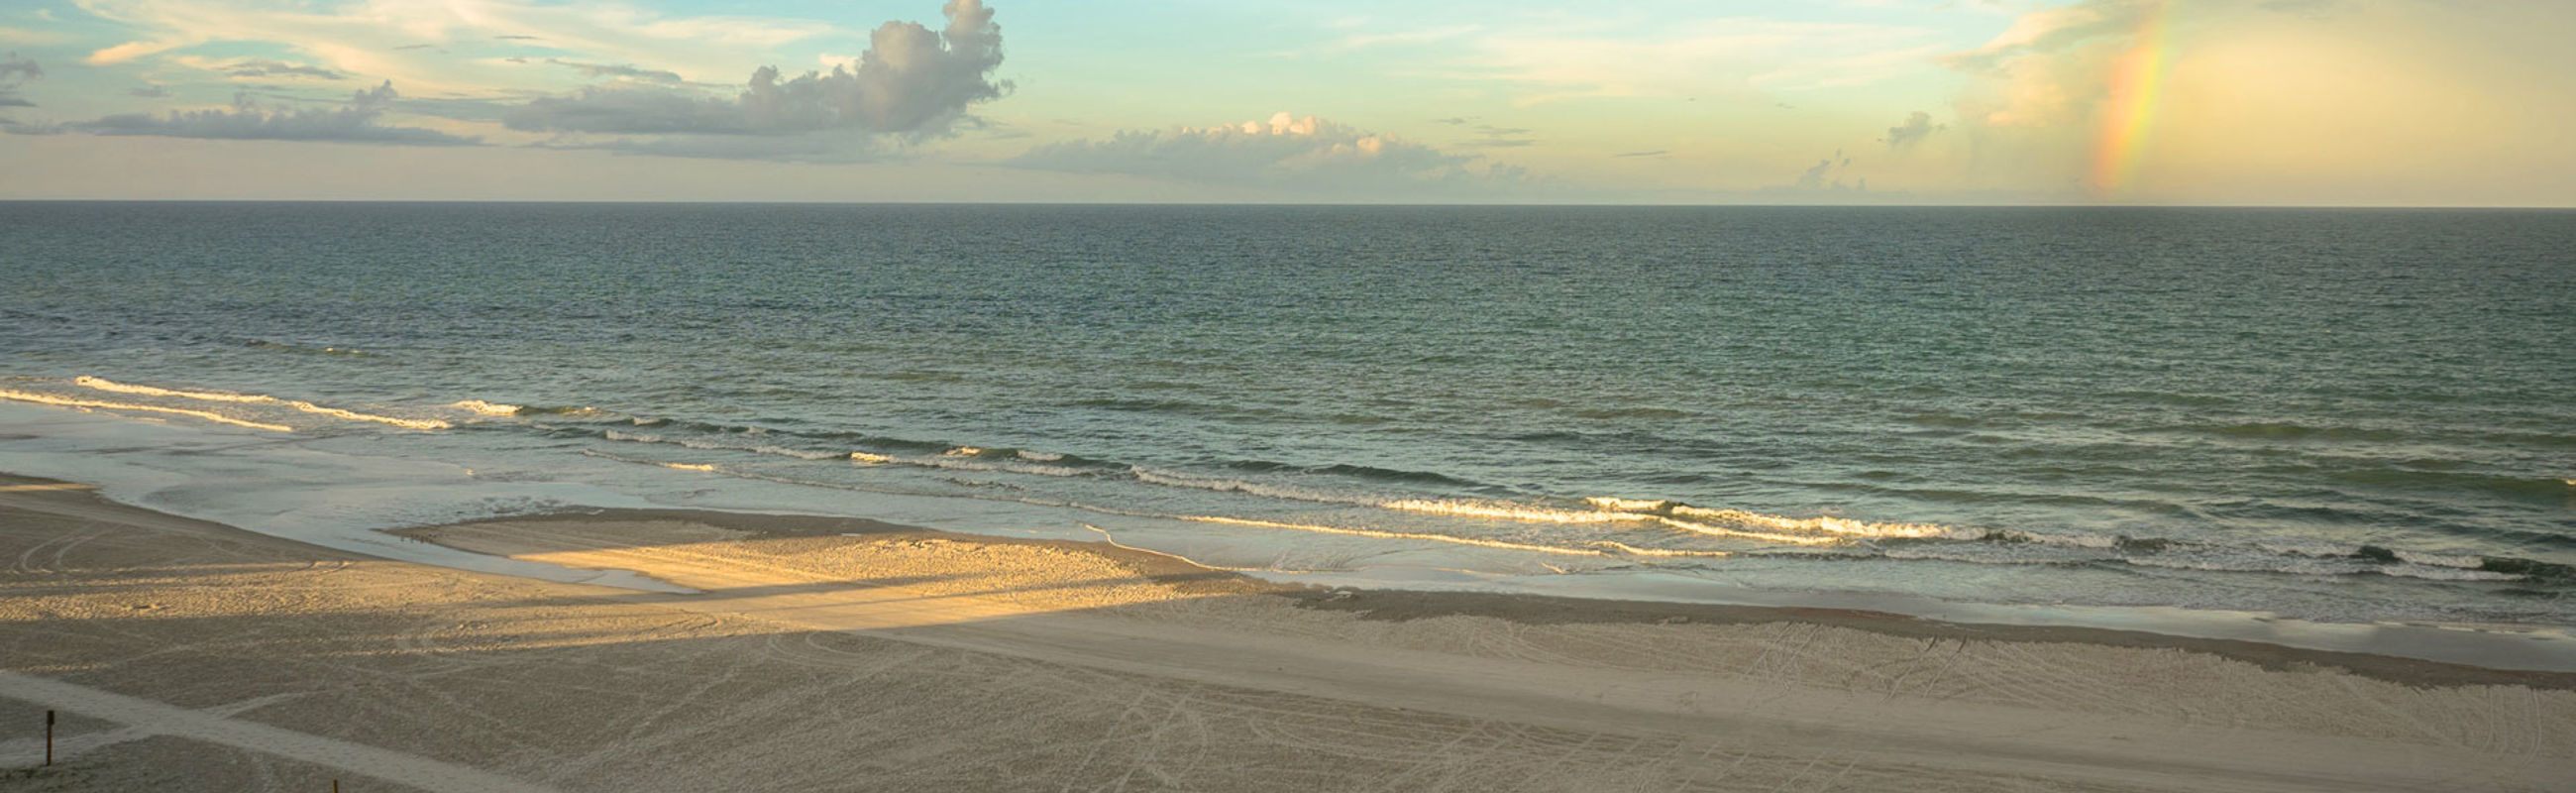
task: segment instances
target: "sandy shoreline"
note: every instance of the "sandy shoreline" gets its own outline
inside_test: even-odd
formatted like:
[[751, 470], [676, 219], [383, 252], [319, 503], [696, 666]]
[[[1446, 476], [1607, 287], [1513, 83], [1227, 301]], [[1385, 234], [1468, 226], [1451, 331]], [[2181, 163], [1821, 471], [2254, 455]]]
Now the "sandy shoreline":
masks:
[[[2210, 654], [2276, 671], [2321, 666], [2371, 678], [2419, 686], [2520, 685], [2550, 689], [2576, 689], [2576, 673], [2503, 669], [2377, 654], [2310, 649], [2257, 642], [2085, 627], [1953, 623], [1894, 613], [1824, 607], [1788, 607], [1597, 599], [1511, 593], [1314, 588], [1280, 585], [1204, 567], [1168, 555], [1102, 543], [969, 535], [857, 518], [739, 513], [707, 510], [596, 509], [486, 522], [543, 533], [549, 525], [683, 521], [771, 538], [861, 535], [897, 535], [966, 543], [1057, 549], [1109, 559], [1151, 580], [1194, 592], [1269, 596], [1288, 599], [1299, 608], [1350, 613], [1364, 620], [1398, 622], [1450, 616], [1486, 617], [1524, 625], [1578, 624], [1735, 625], [1791, 622], [1836, 627], [1911, 639], [2070, 643], [2151, 649], [2170, 648]], [[474, 552], [517, 555], [519, 543], [440, 543]], [[447, 526], [388, 532], [435, 543]]]
[[[327, 779], [366, 779], [373, 790], [1031, 789], [1386, 790], [2279, 790], [2552, 789], [2576, 772], [2576, 677], [2081, 628], [1957, 626], [1865, 612], [1562, 600], [1535, 596], [1298, 590], [1102, 544], [969, 537], [854, 520], [679, 512], [617, 512], [493, 521], [399, 532], [450, 547], [579, 567], [632, 569], [700, 592], [645, 593], [384, 561], [108, 503], [81, 489], [0, 487], [0, 647], [0, 725], [23, 724], [44, 707], [66, 710], [65, 735], [83, 742], [60, 769], [1, 781], [20, 789], [327, 789]], [[25, 765], [26, 735], [0, 727], [0, 768]]]

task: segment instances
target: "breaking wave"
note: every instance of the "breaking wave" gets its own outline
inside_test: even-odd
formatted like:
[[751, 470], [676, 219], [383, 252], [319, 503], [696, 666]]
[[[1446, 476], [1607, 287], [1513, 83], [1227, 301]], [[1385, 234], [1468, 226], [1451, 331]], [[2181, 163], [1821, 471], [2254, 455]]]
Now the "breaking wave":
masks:
[[[2366, 546], [2242, 544], [2164, 538], [1857, 519], [1835, 516], [1799, 517], [1665, 500], [1618, 497], [1489, 499], [1395, 493], [1369, 484], [1402, 482], [1463, 488], [1474, 484], [1435, 473], [1347, 465], [1303, 466], [1255, 461], [1219, 464], [1268, 476], [1232, 477], [1089, 459], [1066, 454], [861, 436], [815, 436], [718, 425], [693, 425], [710, 434], [704, 437], [608, 430], [605, 439], [881, 466], [901, 466], [1134, 482], [1147, 485], [1469, 520], [1668, 533], [1658, 545], [1703, 538], [1733, 543], [1716, 549], [1669, 549], [1603, 541], [1556, 544], [1379, 528], [1361, 528], [1240, 516], [1151, 514], [1142, 516], [1397, 539], [1421, 539], [1555, 554], [1649, 556], [1735, 556], [1809, 549], [1837, 557], [1933, 560], [1973, 564], [2107, 564], [2154, 568], [2309, 575], [2371, 574], [2448, 581], [2542, 580], [2576, 583], [2576, 570], [2523, 560], [2391, 551]], [[796, 447], [741, 439], [783, 435], [833, 448]], [[850, 441], [862, 441], [876, 449], [848, 450]], [[1095, 512], [1130, 514], [1120, 510], [1085, 505]]]
[[115, 382], [92, 376], [80, 376], [72, 380], [77, 385], [105, 392], [189, 399], [203, 401], [249, 404], [267, 404], [278, 405], [302, 412], [355, 421], [379, 423], [410, 429], [427, 430], [449, 429], [452, 425], [448, 422], [432, 419], [413, 419], [364, 413], [264, 395], [180, 390]]
[[0, 399], [70, 407], [149, 412], [183, 415], [229, 425], [279, 432], [294, 432], [291, 427], [280, 425], [242, 420], [211, 412], [158, 406], [90, 400], [0, 389]]

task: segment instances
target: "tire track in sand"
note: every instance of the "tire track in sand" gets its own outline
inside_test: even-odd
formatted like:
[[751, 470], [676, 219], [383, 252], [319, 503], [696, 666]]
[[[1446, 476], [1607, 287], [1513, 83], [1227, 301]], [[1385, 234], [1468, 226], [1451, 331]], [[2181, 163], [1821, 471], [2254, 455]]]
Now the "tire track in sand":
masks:
[[552, 793], [552, 789], [471, 768], [424, 757], [234, 718], [220, 713], [194, 710], [31, 675], [0, 672], [0, 696], [141, 728], [157, 734], [212, 743], [314, 764], [439, 793]]

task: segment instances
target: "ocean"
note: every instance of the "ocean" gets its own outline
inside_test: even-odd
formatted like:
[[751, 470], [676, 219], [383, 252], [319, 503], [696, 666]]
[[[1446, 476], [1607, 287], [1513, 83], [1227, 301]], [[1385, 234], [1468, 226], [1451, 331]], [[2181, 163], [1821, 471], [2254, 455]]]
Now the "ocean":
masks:
[[18, 431], [0, 438], [0, 469], [109, 478], [111, 495], [176, 512], [339, 537], [394, 525], [597, 505], [756, 509], [881, 517], [949, 529], [1114, 541], [1264, 575], [1377, 585], [1661, 593], [1719, 600], [1848, 594], [2031, 608], [2183, 608], [2318, 622], [2576, 626], [2576, 215], [2563, 211], [2037, 208], [994, 206], [15, 202], [0, 204], [0, 398], [18, 428], [85, 411], [150, 441]]

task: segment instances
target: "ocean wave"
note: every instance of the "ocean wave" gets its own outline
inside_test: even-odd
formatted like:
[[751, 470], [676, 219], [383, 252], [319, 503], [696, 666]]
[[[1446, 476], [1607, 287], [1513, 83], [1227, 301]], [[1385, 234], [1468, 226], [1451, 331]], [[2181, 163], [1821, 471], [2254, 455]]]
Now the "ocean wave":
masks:
[[[1129, 478], [1147, 484], [1429, 514], [1521, 522], [1609, 528], [1660, 527], [1692, 535], [1806, 547], [1833, 546], [1823, 557], [2023, 566], [2124, 565], [2137, 568], [2321, 576], [2371, 575], [2453, 582], [2528, 581], [2576, 585], [2576, 568], [2529, 560], [2417, 552], [2316, 541], [2276, 541], [2239, 545], [2168, 538], [1961, 527], [1925, 523], [1875, 522], [1828, 516], [1798, 518], [1743, 510], [1700, 507], [1673, 500], [1596, 497], [1581, 500], [1582, 508], [1523, 502], [1387, 497], [1130, 467]], [[1506, 539], [1431, 531], [1330, 524], [1217, 514], [1166, 513], [998, 494], [975, 497], [1133, 517], [1468, 546], [1552, 555], [1642, 559], [1712, 559], [1754, 554], [1775, 558], [1783, 553], [1741, 548], [1664, 547], [1605, 539]], [[609, 430], [611, 440], [673, 444], [696, 449], [779, 454], [805, 459], [844, 459], [860, 464], [1007, 470], [1003, 464], [1024, 459], [1015, 450], [952, 446], [937, 455], [892, 455], [861, 451], [828, 453]], [[625, 458], [598, 452], [609, 459], [783, 483], [875, 492], [911, 491], [831, 483], [696, 464]], [[1103, 471], [1033, 465], [1054, 476], [1097, 476]]]
[[[2319, 542], [2273, 541], [2241, 545], [2185, 539], [1816, 516], [1800, 517], [1658, 499], [1609, 496], [1504, 500], [1405, 494], [1365, 482], [1471, 487], [1475, 484], [1439, 473], [1344, 464], [1303, 466], [1257, 460], [1222, 463], [1246, 476], [1211, 475], [1020, 449], [930, 442], [845, 433], [803, 433], [682, 421], [651, 433], [609, 429], [601, 436], [613, 441], [665, 443], [700, 449], [767, 454], [801, 459], [1058, 477], [1101, 477], [1157, 486], [1450, 517], [1626, 530], [1658, 531], [1762, 545], [1850, 549], [1844, 556], [2002, 564], [2131, 564], [2142, 567], [2313, 574], [2379, 574], [2435, 580], [2483, 581], [2528, 580], [2576, 582], [2576, 572], [2545, 563], [2381, 549]], [[1644, 556], [1696, 555], [1697, 549], [1660, 549], [1630, 542], [1614, 549], [1591, 542], [1558, 544], [1471, 538], [1479, 545], [1503, 544]], [[1333, 526], [1333, 533], [1418, 539], [1451, 533]], [[1176, 518], [1292, 528], [1285, 522], [1221, 515], [1156, 516]], [[1757, 552], [1751, 545], [1723, 545], [1709, 554]], [[1332, 479], [1353, 480], [1347, 488], [1329, 483]]]
[[[1311, 533], [1436, 543], [1553, 555], [1607, 558], [1723, 558], [1736, 555], [1730, 551], [1644, 547], [1602, 539], [1571, 546], [1421, 532], [1411, 532], [1211, 515], [1177, 514], [1124, 509], [1032, 498], [991, 497], [987, 499], [1074, 509], [1118, 516], [1288, 530]], [[625, 463], [691, 471], [701, 471], [754, 480], [867, 492], [896, 493], [906, 492], [796, 479], [723, 468], [713, 465], [642, 459], [585, 449], [584, 455]]]
[[471, 399], [452, 403], [451, 406], [481, 415], [504, 416], [518, 415], [520, 411], [525, 410], [524, 406], [489, 402], [477, 399]]
[[365, 413], [321, 406], [310, 402], [280, 398], [264, 395], [180, 390], [120, 383], [91, 376], [80, 376], [72, 380], [77, 385], [106, 392], [190, 399], [204, 401], [250, 404], [273, 404], [308, 413], [355, 421], [379, 423], [411, 429], [426, 430], [448, 429], [452, 426], [449, 422], [432, 419], [413, 419]]
[[630, 423], [641, 423], [645, 421], [592, 407], [579, 405], [522, 405], [493, 402], [477, 399], [469, 399], [453, 403], [449, 406], [482, 415], [495, 416], [544, 417], [614, 417], [630, 419]]
[[725, 443], [693, 438], [678, 438], [648, 433], [635, 433], [607, 429], [601, 436], [612, 441], [677, 445], [694, 449], [744, 452], [811, 460], [839, 459], [845, 457], [843, 452], [802, 449], [766, 444]]
[[1263, 460], [1239, 460], [1222, 464], [1227, 468], [1258, 473], [1284, 473], [1346, 477], [1376, 481], [1412, 484], [1425, 484], [1467, 488], [1484, 487], [1481, 483], [1436, 472], [1390, 468], [1342, 463], [1310, 466]]
[[1022, 462], [1007, 458], [997, 459], [988, 458], [973, 447], [960, 447], [972, 453], [951, 453], [934, 456], [885, 456], [890, 462], [924, 467], [989, 472], [1002, 472], [1064, 478], [1092, 476], [1097, 472], [1079, 467]]
[[0, 399], [70, 407], [163, 413], [188, 416], [223, 424], [279, 432], [293, 432], [293, 428], [282, 425], [242, 420], [207, 411], [64, 397], [13, 390], [0, 389]]
[[1150, 484], [1222, 492], [1235, 492], [1288, 500], [1368, 506], [1378, 505], [1381, 497], [1364, 493], [1344, 493], [1312, 488], [1272, 484], [1232, 478], [1201, 476], [1134, 465], [1128, 472], [1133, 479]]
[[2391, 576], [2451, 581], [2512, 581], [2525, 580], [2524, 576], [2478, 569], [2463, 569], [2446, 566], [2407, 564], [2372, 568], [2371, 572]]
[[714, 437], [691, 437], [610, 429], [602, 431], [597, 436], [609, 441], [676, 445], [701, 450], [742, 452], [816, 461], [829, 460], [847, 460], [861, 464], [896, 465], [990, 472], [994, 471], [1056, 477], [1091, 476], [1095, 471], [1070, 466], [1023, 462], [1011, 458], [988, 454], [988, 450], [975, 447], [952, 447], [938, 455], [898, 455], [870, 452], [814, 449], [775, 444], [727, 440], [726, 437], [760, 437], [772, 434], [756, 428], [740, 427]]
[[1782, 530], [1807, 531], [1862, 538], [1924, 538], [1939, 537], [1966, 539], [1983, 536], [1978, 530], [1934, 524], [1873, 522], [1826, 516], [1810, 518], [1797, 518], [1732, 509], [1711, 509], [1678, 504], [1670, 509], [1674, 516], [1761, 526]]

